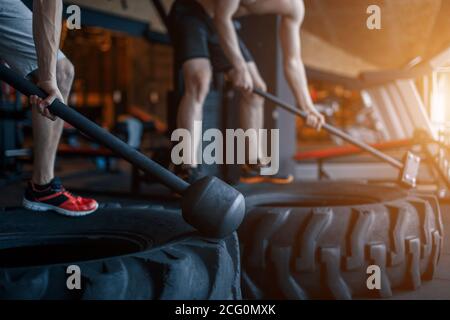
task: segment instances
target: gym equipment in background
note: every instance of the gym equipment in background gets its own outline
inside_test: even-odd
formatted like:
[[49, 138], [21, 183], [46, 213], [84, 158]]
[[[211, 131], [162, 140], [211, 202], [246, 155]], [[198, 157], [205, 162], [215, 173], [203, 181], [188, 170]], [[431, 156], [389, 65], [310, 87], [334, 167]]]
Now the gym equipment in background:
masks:
[[22, 179], [24, 175], [22, 168], [23, 159], [30, 156], [31, 150], [23, 147], [24, 140], [23, 129], [28, 124], [30, 116], [22, 105], [22, 95], [4, 83], [0, 83], [0, 176], [3, 185]]
[[[400, 170], [399, 184], [414, 188], [417, 182], [417, 176], [419, 172], [421, 158], [411, 152], [407, 153], [404, 158], [403, 163], [363, 142], [359, 141], [348, 134], [330, 125], [325, 123], [323, 129], [336, 136], [352, 144]], [[258, 95], [292, 113], [303, 118], [307, 118], [307, 114], [303, 111], [281, 100], [277, 97], [271, 94], [258, 89], [254, 89], [253, 92]]]

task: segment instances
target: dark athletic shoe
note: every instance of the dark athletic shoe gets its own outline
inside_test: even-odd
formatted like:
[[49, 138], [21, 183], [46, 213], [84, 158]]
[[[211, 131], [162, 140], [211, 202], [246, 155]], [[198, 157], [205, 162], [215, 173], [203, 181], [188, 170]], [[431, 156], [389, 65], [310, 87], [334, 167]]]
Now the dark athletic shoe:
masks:
[[62, 215], [73, 217], [81, 217], [92, 213], [97, 210], [98, 204], [96, 200], [74, 196], [63, 187], [59, 179], [55, 178], [50, 184], [43, 186], [36, 185], [30, 181], [24, 195], [23, 202], [23, 206], [28, 209], [35, 211], [54, 211]]
[[251, 184], [263, 183], [284, 184], [288, 184], [293, 183], [294, 179], [292, 175], [283, 175], [279, 174], [271, 176], [264, 176], [260, 174], [260, 169], [264, 166], [260, 165], [242, 165], [241, 170], [240, 183]]

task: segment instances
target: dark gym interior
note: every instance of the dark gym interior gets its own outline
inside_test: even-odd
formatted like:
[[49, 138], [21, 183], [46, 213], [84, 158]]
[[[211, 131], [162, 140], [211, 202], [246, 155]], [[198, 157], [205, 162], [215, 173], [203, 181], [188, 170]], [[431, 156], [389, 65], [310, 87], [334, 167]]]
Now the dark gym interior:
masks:
[[[0, 71], [0, 299], [174, 299], [179, 300], [339, 299], [450, 300], [450, 243], [446, 236], [450, 223], [450, 0], [343, 0], [304, 0], [305, 14], [299, 35], [309, 94], [316, 109], [324, 116], [326, 127], [319, 131], [307, 125], [301, 114], [295, 114], [297, 101], [284, 74], [283, 53], [279, 33], [281, 18], [275, 15], [251, 15], [236, 19], [237, 32], [249, 49], [271, 95], [264, 98], [264, 129], [279, 129], [279, 174], [294, 176], [294, 182], [282, 185], [266, 181], [250, 185], [241, 181], [239, 164], [200, 164], [203, 173], [210, 178], [189, 184], [176, 177], [178, 168], [171, 159], [172, 133], [177, 127], [177, 115], [184, 88], [183, 70], [176, 62], [174, 49], [166, 24], [173, 0], [138, 1], [74, 0], [64, 2], [60, 47], [75, 68], [74, 80], [66, 105], [106, 132], [104, 139], [114, 142], [109, 132], [125, 143], [115, 149], [88, 134], [90, 125], [82, 128], [66, 118], [56, 157], [55, 174], [67, 190], [77, 196], [96, 199], [99, 209], [86, 217], [70, 218], [51, 212], [36, 212], [22, 207], [22, 199], [34, 165], [32, 118], [28, 89], [13, 84], [35, 87], [29, 80]], [[203, 132], [209, 129], [240, 129], [239, 114], [243, 97], [224, 74], [213, 70], [211, 84], [202, 109]], [[66, 267], [75, 264], [82, 270], [82, 290], [66, 290]], [[371, 4], [381, 9], [382, 29], [373, 31], [365, 26]], [[381, 287], [375, 290], [367, 287], [367, 269], [371, 264], [381, 267]], [[69, 5], [81, 7], [81, 29], [71, 30], [67, 25]], [[135, 151], [155, 162], [139, 161]], [[226, 210], [218, 207], [233, 198]], [[119, 152], [131, 154], [132, 161]], [[243, 222], [237, 217], [241, 208]], [[32, 1], [24, 1], [32, 9]]]

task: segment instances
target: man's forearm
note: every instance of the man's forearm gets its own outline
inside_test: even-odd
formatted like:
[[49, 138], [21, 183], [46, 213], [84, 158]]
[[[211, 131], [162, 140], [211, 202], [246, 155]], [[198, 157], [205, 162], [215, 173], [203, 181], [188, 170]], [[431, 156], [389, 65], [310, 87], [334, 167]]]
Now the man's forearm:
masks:
[[246, 63], [241, 51], [237, 34], [231, 19], [215, 19], [215, 23], [219, 36], [220, 42], [226, 56], [230, 61], [234, 68], [238, 69], [245, 67]]
[[285, 76], [292, 91], [301, 108], [306, 110], [314, 107], [314, 105], [311, 97], [309, 91], [307, 79], [305, 69], [303, 62], [299, 59], [295, 59], [295, 61], [286, 62], [284, 66]]
[[57, 56], [60, 42], [61, 28], [62, 2], [61, 0], [33, 0], [33, 32], [37, 56], [38, 62], [38, 74], [39, 82], [51, 84], [57, 86], [56, 75]]

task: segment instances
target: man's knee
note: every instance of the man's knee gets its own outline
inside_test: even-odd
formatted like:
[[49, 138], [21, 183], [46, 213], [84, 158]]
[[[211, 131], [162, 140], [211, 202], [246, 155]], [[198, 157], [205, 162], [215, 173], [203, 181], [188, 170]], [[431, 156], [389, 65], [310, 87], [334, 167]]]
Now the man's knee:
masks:
[[186, 93], [194, 97], [196, 102], [203, 103], [210, 89], [211, 77], [212, 77], [211, 72], [208, 68], [203, 70], [198, 70], [188, 75], [185, 80], [186, 82]]
[[59, 86], [65, 87], [69, 86], [70, 87], [71, 86], [75, 76], [75, 69], [72, 63], [69, 59], [65, 58], [63, 58], [58, 60], [57, 65], [57, 79]]

